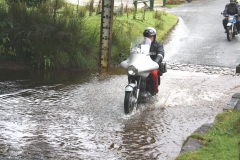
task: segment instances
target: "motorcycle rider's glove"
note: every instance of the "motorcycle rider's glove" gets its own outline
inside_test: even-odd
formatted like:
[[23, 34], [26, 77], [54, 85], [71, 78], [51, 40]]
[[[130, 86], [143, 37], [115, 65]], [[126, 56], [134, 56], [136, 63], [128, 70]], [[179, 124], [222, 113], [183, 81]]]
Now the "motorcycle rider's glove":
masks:
[[160, 54], [157, 54], [157, 55], [154, 61], [155, 62], [159, 64], [162, 62], [163, 58], [164, 57]]

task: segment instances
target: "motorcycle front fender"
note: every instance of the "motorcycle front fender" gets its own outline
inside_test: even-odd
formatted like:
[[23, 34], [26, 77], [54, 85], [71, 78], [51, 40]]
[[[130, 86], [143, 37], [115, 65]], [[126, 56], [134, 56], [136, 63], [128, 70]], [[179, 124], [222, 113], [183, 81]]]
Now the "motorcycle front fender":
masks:
[[227, 25], [228, 27], [232, 26], [232, 23], [228, 23]]
[[125, 87], [125, 91], [133, 91], [133, 88], [137, 86], [135, 85], [137, 84], [131, 83], [129, 84]]

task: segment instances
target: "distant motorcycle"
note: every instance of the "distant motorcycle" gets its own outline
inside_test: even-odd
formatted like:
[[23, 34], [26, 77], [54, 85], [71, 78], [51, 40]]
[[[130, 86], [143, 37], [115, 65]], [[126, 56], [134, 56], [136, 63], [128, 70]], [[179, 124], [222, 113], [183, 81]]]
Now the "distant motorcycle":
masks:
[[233, 37], [238, 34], [236, 24], [236, 19], [237, 15], [226, 15], [228, 16], [224, 16], [228, 18], [227, 29], [227, 37], [228, 41], [231, 41]]
[[[159, 64], [155, 62], [151, 59], [149, 51], [150, 49], [151, 41], [149, 38], [145, 37], [137, 37], [132, 41], [130, 49], [130, 54], [128, 58], [120, 63], [121, 68], [125, 69], [128, 75], [128, 84], [125, 88], [124, 108], [125, 114], [128, 114], [132, 112], [137, 103], [146, 102], [146, 98], [150, 98], [152, 96], [147, 94], [150, 89], [149, 76], [150, 72], [154, 70], [159, 69]], [[162, 62], [161, 66], [163, 66], [163, 73], [167, 72], [166, 71], [166, 63]], [[147, 97], [145, 96], [148, 95]]]

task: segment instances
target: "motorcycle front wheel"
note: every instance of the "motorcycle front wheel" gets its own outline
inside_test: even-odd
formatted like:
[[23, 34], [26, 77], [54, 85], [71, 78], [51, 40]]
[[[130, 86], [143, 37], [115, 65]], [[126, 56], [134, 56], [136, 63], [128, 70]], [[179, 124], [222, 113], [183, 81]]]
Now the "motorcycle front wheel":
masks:
[[125, 92], [124, 105], [124, 110], [125, 114], [128, 114], [132, 112], [134, 108], [135, 104], [136, 106], [136, 101], [137, 97], [136, 99], [136, 94], [135, 90], [131, 91], [127, 91]]
[[231, 41], [233, 37], [233, 35], [231, 27], [228, 27], [227, 30], [227, 37], [228, 41]]

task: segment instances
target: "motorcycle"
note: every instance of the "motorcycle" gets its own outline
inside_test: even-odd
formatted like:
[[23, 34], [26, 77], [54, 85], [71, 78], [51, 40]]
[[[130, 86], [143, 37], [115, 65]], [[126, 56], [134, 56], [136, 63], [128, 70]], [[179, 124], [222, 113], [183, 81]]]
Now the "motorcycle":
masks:
[[227, 15], [229, 16], [224, 16], [228, 18], [227, 29], [227, 37], [228, 41], [231, 41], [233, 37], [238, 34], [236, 24], [236, 16], [238, 15]]
[[[149, 38], [145, 37], [137, 37], [131, 42], [130, 53], [129, 57], [125, 60], [120, 63], [120, 67], [127, 71], [128, 77], [128, 84], [125, 88], [124, 109], [125, 114], [127, 114], [131, 113], [138, 103], [143, 103], [148, 101], [152, 95], [149, 93], [150, 89], [149, 75], [151, 71], [158, 69], [159, 69], [159, 64], [153, 61], [150, 56], [150, 52], [149, 52], [151, 44], [151, 40]], [[162, 73], [166, 73], [166, 63], [162, 62], [160, 66], [162, 66]], [[160, 83], [160, 76], [159, 78], [159, 85]]]

